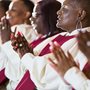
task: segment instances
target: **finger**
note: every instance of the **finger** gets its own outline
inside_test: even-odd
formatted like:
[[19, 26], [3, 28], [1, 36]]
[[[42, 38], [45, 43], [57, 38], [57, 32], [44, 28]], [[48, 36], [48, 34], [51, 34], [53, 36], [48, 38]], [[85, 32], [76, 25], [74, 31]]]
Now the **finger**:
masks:
[[53, 46], [51, 47], [50, 48], [58, 62], [59, 62], [64, 59], [65, 59], [64, 53], [63, 50], [60, 49], [60, 45], [56, 42], [50, 44]]
[[56, 42], [54, 42], [54, 45], [57, 47], [55, 51], [57, 51], [57, 56], [58, 56], [60, 60], [65, 61], [63, 60], [67, 60], [67, 57], [64, 52], [61, 48], [59, 44]]
[[8, 22], [6, 18], [6, 14], [5, 16], [4, 23], [6, 29], [8, 29]]
[[53, 52], [55, 48], [53, 42], [48, 43], [50, 44], [50, 47], [49, 48], [51, 52]]
[[79, 42], [81, 41], [86, 42], [87, 37], [86, 37], [84, 33], [80, 32], [77, 38]]
[[72, 56], [69, 51], [67, 52], [69, 60], [74, 61], [73, 57]]
[[69, 52], [67, 52], [68, 54], [68, 62], [70, 66], [71, 64], [71, 68], [73, 66], [76, 66], [76, 64], [72, 56]]
[[62, 60], [65, 61], [67, 60], [67, 57], [65, 53], [60, 46], [59, 51], [60, 52], [58, 52]]
[[59, 46], [54, 43], [53, 42], [53, 47], [52, 51], [54, 55], [58, 62], [60, 62], [62, 58], [61, 57], [61, 53], [59, 53], [59, 48], [60, 50]]
[[65, 57], [66, 59], [66, 56], [64, 52], [60, 46], [57, 42], [54, 42], [54, 44], [57, 48], [55, 49], [57, 49], [59, 54], [60, 54], [62, 58]]
[[55, 69], [58, 67], [56, 63], [50, 58], [48, 58], [49, 64]]
[[15, 29], [13, 33], [14, 35], [15, 36], [17, 28], [16, 26]]
[[86, 38], [90, 40], [90, 32], [87, 32], [86, 30], [85, 35], [88, 37]]

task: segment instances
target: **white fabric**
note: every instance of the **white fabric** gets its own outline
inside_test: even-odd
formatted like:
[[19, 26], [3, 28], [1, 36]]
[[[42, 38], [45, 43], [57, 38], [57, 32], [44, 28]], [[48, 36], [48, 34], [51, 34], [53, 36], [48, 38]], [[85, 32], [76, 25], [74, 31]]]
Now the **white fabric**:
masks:
[[22, 63], [26, 66], [27, 70], [28, 68], [29, 70], [31, 74], [30, 74], [32, 79], [37, 87], [38, 90], [58, 90], [59, 88], [59, 82], [61, 85], [60, 86], [64, 87], [65, 86], [66, 86], [65, 90], [68, 90], [67, 87], [70, 88], [70, 87], [63, 82], [62, 79], [60, 79], [58, 75], [48, 63], [45, 57], [41, 57], [37, 56], [35, 58], [32, 56], [33, 55], [29, 53], [27, 54], [23, 57], [21, 61], [22, 61]]
[[[47, 57], [51, 56], [52, 59], [52, 55], [48, 55], [42, 56], [44, 57], [39, 57], [39, 56], [34, 58], [34, 55], [32, 59], [31, 57], [31, 54], [27, 54], [22, 58], [21, 63], [22, 61], [23, 65], [27, 66], [25, 67], [30, 70], [32, 80], [33, 80], [36, 85], [38, 89], [39, 90], [70, 90], [72, 89], [71, 85], [66, 85], [60, 77], [55, 72], [49, 65], [46, 58], [49, 58]], [[78, 49], [77, 45], [77, 41], [74, 37], [74, 39], [69, 40], [66, 42], [61, 46], [64, 51], [67, 52], [69, 50], [75, 59], [76, 62], [80, 64], [80, 69], [82, 70], [87, 61], [86, 57], [82, 54], [81, 53]], [[62, 33], [62, 35], [66, 35], [69, 36], [73, 35], [77, 35], [78, 31], [79, 30], [76, 30], [70, 34], [68, 33]], [[90, 31], [90, 28], [86, 28], [82, 29], [83, 31], [89, 29]], [[78, 73], [74, 74], [76, 75], [80, 74]], [[81, 76], [84, 78], [86, 77]], [[74, 87], [77, 88], [77, 87], [78, 86]], [[76, 81], [75, 83], [77, 83]], [[84, 85], [83, 87], [85, 87]], [[43, 48], [43, 45], [42, 46]], [[68, 82], [69, 84], [69, 81]]]
[[0, 71], [4, 69], [7, 63], [8, 58], [5, 53], [0, 46]]
[[[11, 46], [11, 41], [9, 41], [7, 42], [0, 47], [1, 48], [0, 51], [0, 69], [1, 71], [4, 67], [5, 69], [5, 73], [6, 77], [10, 80], [8, 86], [7, 85], [7, 90], [15, 90], [16, 87], [22, 78], [26, 71], [26, 68], [25, 67], [21, 65], [20, 57], [19, 56], [13, 49], [12, 44]], [[31, 26], [29, 25], [23, 24], [19, 24], [21, 25], [16, 25], [12, 27], [11, 28], [12, 31], [16, 30], [15, 29], [16, 26], [17, 28], [17, 32], [20, 31], [18, 32], [22, 32], [28, 42], [31, 42], [37, 38], [37, 36], [34, 31], [33, 31]]]
[[11, 30], [13, 33], [16, 27], [16, 35], [19, 30], [20, 33], [21, 31], [24, 36], [25, 36], [26, 40], [30, 43], [37, 38], [37, 33], [33, 30], [32, 26], [25, 24], [21, 24], [19, 25], [15, 25], [11, 27]]
[[90, 90], [90, 79], [89, 81], [86, 77], [78, 68], [74, 67], [72, 68], [66, 72], [65, 77], [64, 75], [65, 80], [69, 82], [76, 90]]
[[[18, 83], [21, 79], [26, 69], [28, 69], [30, 71], [31, 77], [38, 89], [39, 90], [70, 90], [72, 89], [71, 84], [73, 86], [74, 86], [73, 83], [70, 83], [71, 85], [67, 85], [59, 76], [53, 69], [49, 64], [47, 61], [47, 58], [50, 57], [53, 59], [53, 58], [52, 54], [46, 55], [41, 57], [37, 56], [33, 56], [33, 55], [29, 53], [25, 54], [21, 60], [20, 59], [18, 55], [17, 56], [17, 52], [15, 55], [15, 51], [12, 50], [11, 44], [8, 44], [11, 42], [7, 42], [7, 43], [3, 45], [3, 49], [8, 57], [9, 58], [7, 64], [6, 63], [6, 68], [5, 72], [6, 76], [10, 79], [10, 84], [9, 82], [8, 89], [6, 90], [14, 90]], [[61, 46], [64, 51], [67, 52], [67, 50], [69, 50], [75, 59], [75, 61], [80, 63], [80, 69], [82, 70], [87, 61], [85, 57], [86, 56], [79, 54], [82, 52], [78, 51], [77, 42], [75, 38], [70, 40], [69, 40], [66, 42]], [[74, 31], [74, 32], [70, 34], [68, 33], [63, 33], [61, 34], [69, 36], [71, 35], [75, 35], [77, 31]], [[74, 88], [78, 88], [76, 84]], [[76, 75], [80, 74], [78, 73], [74, 74]], [[82, 56], [82, 61], [80, 61], [81, 59]], [[83, 87], [85, 87], [84, 84]], [[43, 49], [43, 44], [42, 47]], [[84, 76], [83, 78], [85, 78]], [[88, 81], [87, 83], [89, 83]], [[69, 74], [68, 75], [69, 77]]]

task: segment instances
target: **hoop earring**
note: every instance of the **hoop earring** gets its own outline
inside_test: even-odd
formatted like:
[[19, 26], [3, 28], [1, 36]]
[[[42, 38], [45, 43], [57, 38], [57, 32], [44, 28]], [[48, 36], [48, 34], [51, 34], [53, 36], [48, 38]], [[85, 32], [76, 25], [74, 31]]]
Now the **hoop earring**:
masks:
[[80, 19], [80, 17], [79, 17], [76, 24], [76, 28], [77, 30], [79, 26], [80, 27], [79, 29], [81, 32], [82, 28], [82, 23]]

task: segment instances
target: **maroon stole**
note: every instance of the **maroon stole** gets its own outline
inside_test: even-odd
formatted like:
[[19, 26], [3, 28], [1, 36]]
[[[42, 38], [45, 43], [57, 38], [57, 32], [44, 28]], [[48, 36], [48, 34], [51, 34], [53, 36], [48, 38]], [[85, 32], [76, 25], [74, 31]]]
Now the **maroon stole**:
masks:
[[5, 70], [6, 69], [2, 69], [0, 72], [0, 85], [4, 83], [6, 81]]
[[18, 85], [15, 90], [35, 90], [36, 87], [32, 81], [30, 77], [30, 76], [28, 69], [22, 79]]
[[[65, 42], [75, 37], [76, 36], [65, 36], [59, 35], [54, 39], [53, 38], [52, 42], [56, 41], [61, 47], [62, 43], [63, 45], [64, 43]], [[42, 56], [46, 54], [50, 53], [49, 46], [50, 48], [49, 42], [43, 49], [40, 54], [39, 56]], [[47, 38], [39, 38], [39, 39], [31, 43], [30, 45], [34, 48], [38, 45], [44, 40]]]
[[[83, 71], [87, 78], [90, 79], [90, 63], [87, 62], [85, 66], [84, 67]], [[71, 89], [74, 90], [76, 89]]]
[[47, 38], [43, 38], [41, 37], [35, 40], [31, 43], [29, 45], [33, 48], [34, 48], [39, 44]]
[[84, 67], [83, 71], [85, 75], [86, 75], [89, 80], [90, 78], [90, 63], [87, 62], [87, 63]]
[[[30, 75], [28, 71], [27, 71], [19, 84], [15, 90], [34, 90], [35, 88], [35, 86], [30, 78]], [[64, 36], [58, 35], [53, 41], [53, 42], [56, 41], [58, 42], [60, 46], [65, 42], [73, 38], [74, 37], [76, 36]], [[40, 38], [36, 40], [29, 44], [31, 46], [33, 47], [31, 48], [34, 48], [38, 45], [47, 38], [44, 38], [40, 37]], [[50, 53], [49, 46], [51, 45], [47, 44], [46, 46], [42, 51], [39, 56], [46, 55], [44, 54]]]
[[[64, 36], [61, 35], [57, 36], [54, 40], [53, 38], [52, 42], [56, 41], [60, 46], [64, 44], [64, 42], [65, 42], [75, 37], [76, 36]], [[42, 56], [46, 54], [50, 53], [50, 48], [49, 50], [50, 45], [48, 43], [47, 45], [42, 51], [40, 54], [40, 56]]]

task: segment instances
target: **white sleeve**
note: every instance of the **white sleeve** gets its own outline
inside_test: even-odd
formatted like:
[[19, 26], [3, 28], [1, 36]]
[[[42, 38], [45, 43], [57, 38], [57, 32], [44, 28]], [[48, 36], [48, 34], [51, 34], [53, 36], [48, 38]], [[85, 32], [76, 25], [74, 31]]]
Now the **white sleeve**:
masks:
[[3, 49], [5, 53], [8, 58], [6, 67], [5, 68], [5, 74], [7, 77], [8, 78], [11, 80], [16, 81], [18, 80], [22, 77], [25, 72], [25, 68], [24, 67], [21, 63], [19, 55], [14, 51], [12, 46], [11, 45], [11, 41], [6, 42], [4, 45], [3, 43], [2, 49]]
[[38, 90], [71, 90], [71, 86], [64, 83], [63, 81], [56, 72], [48, 63], [46, 57], [42, 56], [43, 57], [35, 56], [35, 58], [32, 54], [28, 53], [27, 54], [23, 56], [22, 61], [21, 59], [22, 63], [26, 66], [24, 67], [28, 67], [27, 68], [30, 72], [31, 79], [32, 79], [36, 86], [37, 86]]
[[22, 61], [23, 65], [30, 71], [32, 77], [37, 78], [35, 79], [40, 80], [42, 76], [43, 71], [45, 68], [44, 67], [46, 66], [47, 62], [46, 61], [48, 60], [44, 60], [44, 57], [34, 56], [32, 54], [28, 53], [24, 55], [21, 61]]
[[61, 85], [60, 83], [59, 88], [59, 90], [72, 90], [72, 86], [70, 85]]
[[0, 71], [5, 68], [5, 67], [7, 63], [7, 59], [8, 59], [6, 55], [0, 46]]
[[72, 67], [74, 68], [69, 69], [66, 73], [64, 77], [66, 81], [72, 85], [72, 87], [73, 87], [77, 90], [90, 90], [90, 80], [88, 79], [87, 78], [84, 74], [85, 73], [81, 73], [83, 72], [81, 71], [76, 67]]

